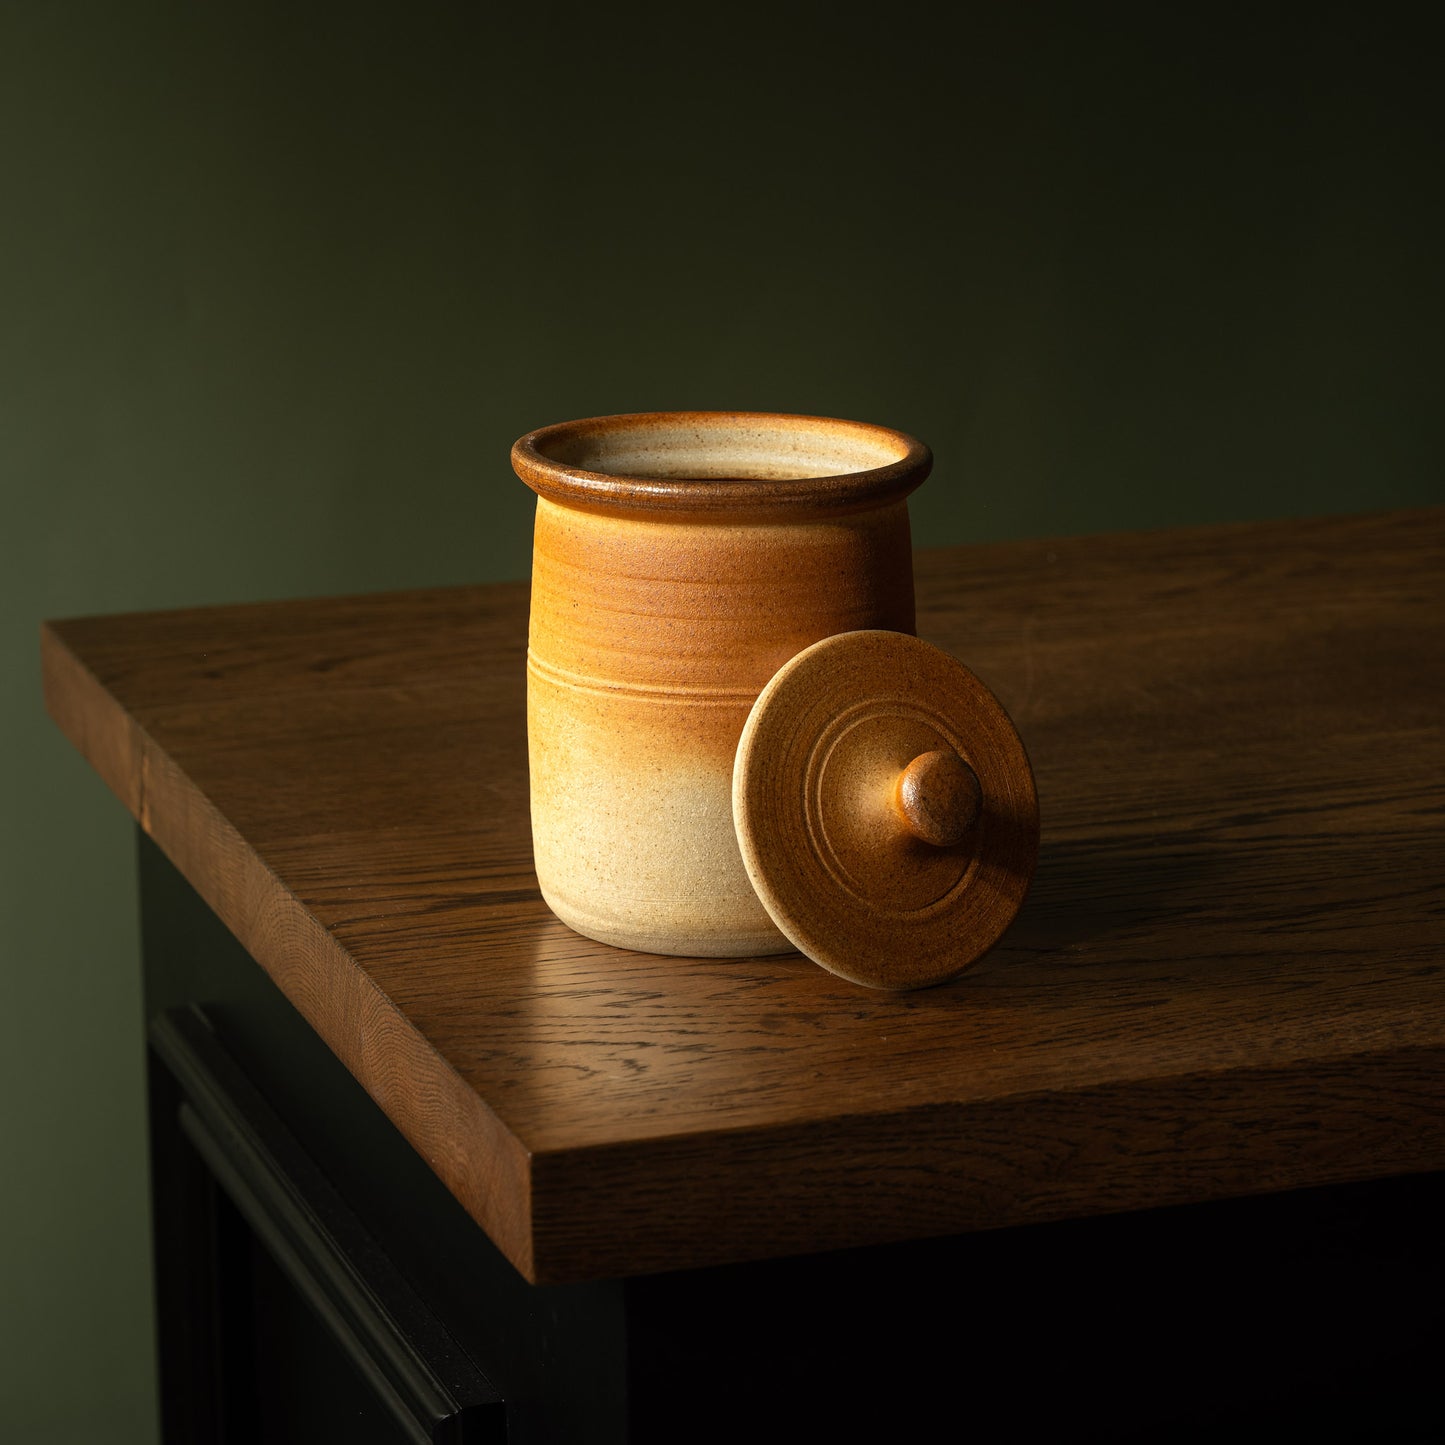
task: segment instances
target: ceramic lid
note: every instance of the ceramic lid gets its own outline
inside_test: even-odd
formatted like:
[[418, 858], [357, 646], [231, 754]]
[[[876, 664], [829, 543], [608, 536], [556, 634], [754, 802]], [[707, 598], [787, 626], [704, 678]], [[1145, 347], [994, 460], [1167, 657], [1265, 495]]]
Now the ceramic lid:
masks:
[[1036, 862], [1039, 826], [1035, 786], [1026, 753], [1008, 714], [984, 685], [954, 657], [913, 636], [887, 631], [858, 631], [829, 637], [800, 652], [774, 675], [751, 710], [738, 746], [733, 777], [733, 817], [744, 862], [754, 888], [779, 929], [809, 958], [846, 979], [876, 988], [907, 989], [939, 983], [959, 973], [997, 941], [1023, 902]]

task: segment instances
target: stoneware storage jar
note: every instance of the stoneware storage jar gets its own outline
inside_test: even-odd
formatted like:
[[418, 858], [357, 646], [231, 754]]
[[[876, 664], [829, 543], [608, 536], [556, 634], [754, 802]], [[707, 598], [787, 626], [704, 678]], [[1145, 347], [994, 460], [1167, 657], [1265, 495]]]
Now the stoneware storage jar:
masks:
[[610, 944], [667, 954], [745, 956], [799, 949], [837, 973], [878, 987], [914, 987], [954, 975], [994, 942], [1022, 902], [1037, 850], [1037, 810], [1027, 758], [1002, 708], [962, 664], [915, 638], [911, 542], [906, 497], [929, 473], [930, 451], [908, 435], [863, 423], [778, 414], [654, 413], [565, 422], [521, 437], [511, 453], [517, 474], [537, 495], [528, 664], [528, 718], [534, 855], [540, 887], [553, 912], [578, 932]]

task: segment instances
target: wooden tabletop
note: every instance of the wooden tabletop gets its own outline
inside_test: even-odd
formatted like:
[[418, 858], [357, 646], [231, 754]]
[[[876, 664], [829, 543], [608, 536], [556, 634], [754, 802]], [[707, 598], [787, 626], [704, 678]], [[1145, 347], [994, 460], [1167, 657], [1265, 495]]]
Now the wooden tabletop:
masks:
[[530, 866], [524, 713], [525, 585], [475, 587], [49, 623], [42, 635], [47, 705], [59, 725], [521, 1272], [537, 1282], [598, 1278], [1445, 1167], [1445, 508], [1406, 513], [949, 549], [918, 553], [919, 633], [965, 659], [1009, 707], [1033, 756], [1045, 825], [1033, 894], [1003, 944], [953, 984], [900, 997], [855, 988], [798, 957], [696, 961], [619, 951], [576, 936], [548, 913]]

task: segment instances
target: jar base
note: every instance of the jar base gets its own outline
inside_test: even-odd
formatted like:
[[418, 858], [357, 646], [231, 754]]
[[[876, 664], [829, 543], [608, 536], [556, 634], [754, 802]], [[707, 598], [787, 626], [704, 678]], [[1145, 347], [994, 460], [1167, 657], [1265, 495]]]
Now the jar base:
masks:
[[544, 887], [543, 899], [561, 921], [580, 935], [614, 947], [661, 955], [684, 957], [763, 957], [796, 952], [795, 946], [776, 928], [733, 932], [685, 933], [670, 929], [663, 923], [652, 926], [607, 919], [573, 908], [549, 895]]

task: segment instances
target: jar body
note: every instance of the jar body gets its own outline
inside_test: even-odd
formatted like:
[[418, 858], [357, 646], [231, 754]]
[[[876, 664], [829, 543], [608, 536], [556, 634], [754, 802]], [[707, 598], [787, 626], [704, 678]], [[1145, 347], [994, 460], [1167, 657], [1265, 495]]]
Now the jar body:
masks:
[[896, 496], [877, 506], [817, 517], [712, 514], [697, 516], [580, 506], [538, 495], [528, 659], [528, 716], [533, 842], [537, 875], [545, 900], [564, 923], [601, 942], [653, 952], [711, 956], [746, 956], [791, 950], [754, 893], [743, 866], [733, 824], [731, 790], [736, 746], [752, 704], [775, 671], [803, 648], [839, 632], [877, 628], [912, 633], [915, 625], [911, 545], [906, 499]]

